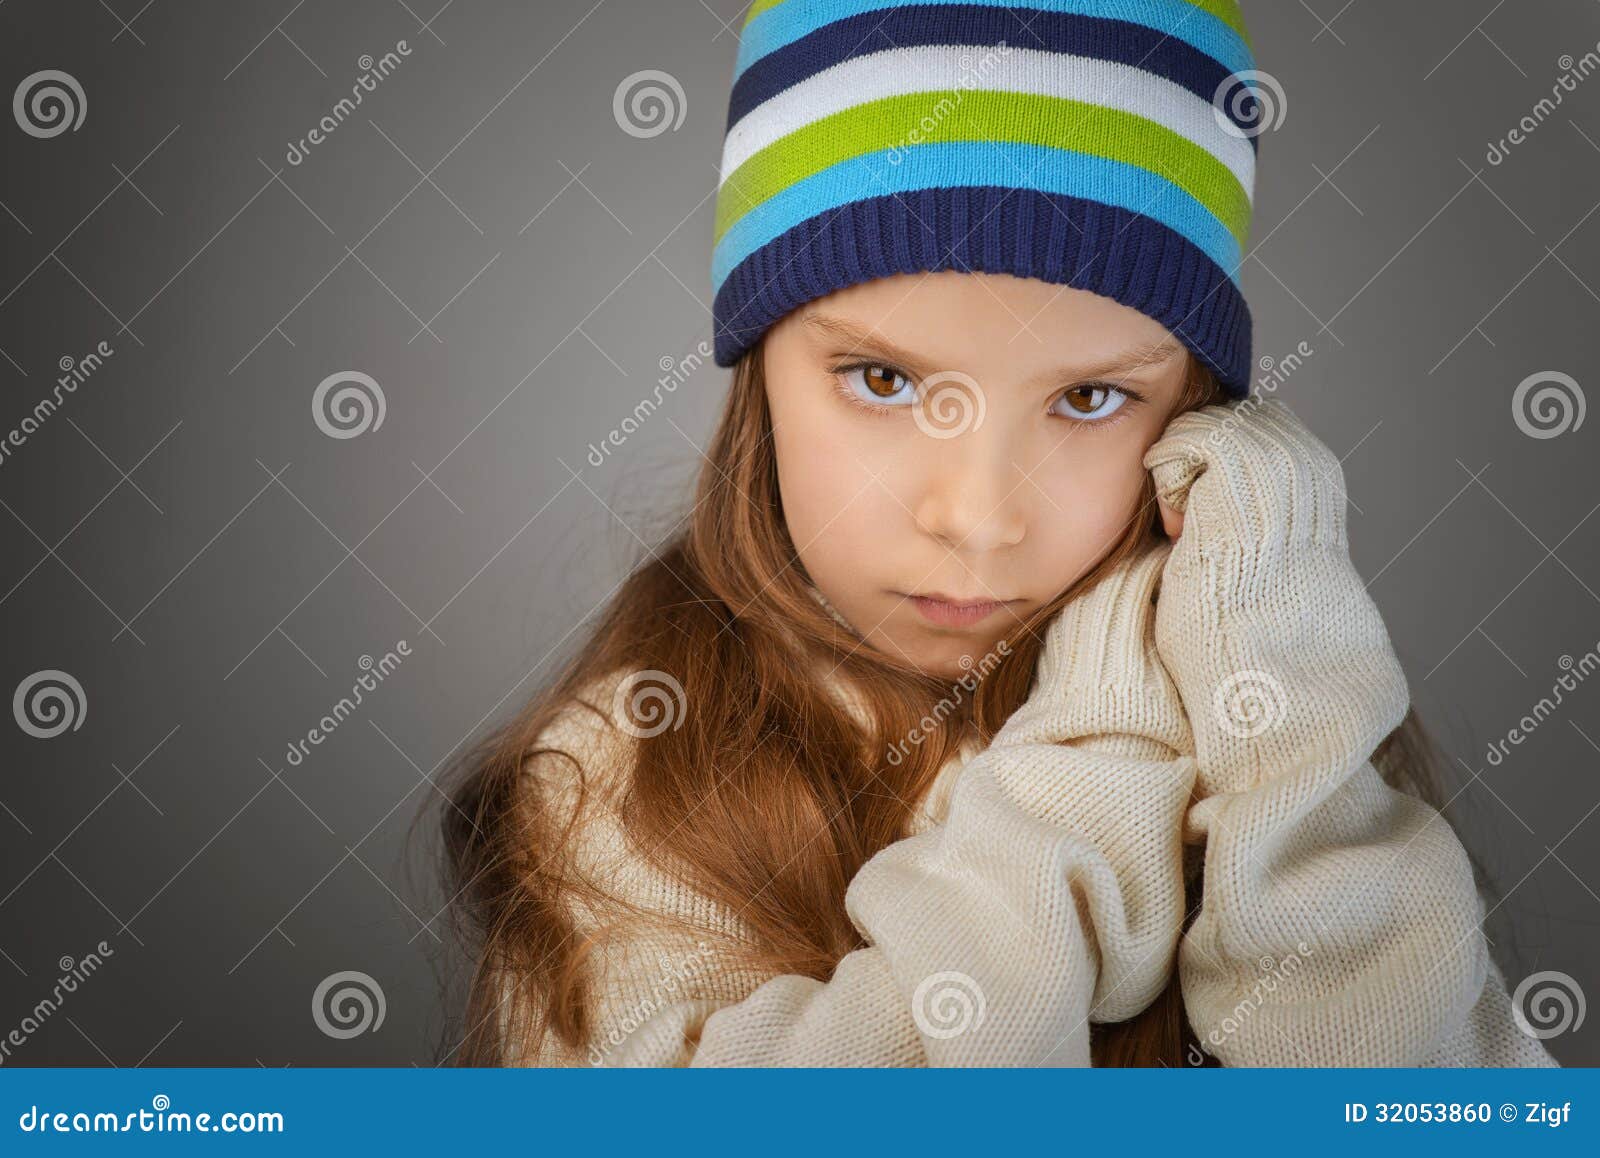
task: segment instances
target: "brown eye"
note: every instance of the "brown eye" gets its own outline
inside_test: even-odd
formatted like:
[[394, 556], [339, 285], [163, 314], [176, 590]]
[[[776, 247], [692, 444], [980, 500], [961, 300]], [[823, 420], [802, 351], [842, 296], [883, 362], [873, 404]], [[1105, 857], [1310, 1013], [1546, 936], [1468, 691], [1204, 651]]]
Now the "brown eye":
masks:
[[907, 376], [887, 366], [859, 363], [852, 366], [842, 367], [835, 370], [845, 400], [879, 413], [914, 404], [915, 400], [915, 388]]
[[1073, 388], [1062, 395], [1061, 402], [1065, 404], [1064, 416], [1078, 420], [1096, 420], [1104, 418], [1121, 408], [1129, 396], [1124, 391], [1108, 385], [1091, 384]]
[[887, 367], [877, 366], [862, 367], [861, 372], [864, 384], [877, 396], [887, 398], [894, 396], [901, 389], [897, 383], [904, 381], [903, 377]]

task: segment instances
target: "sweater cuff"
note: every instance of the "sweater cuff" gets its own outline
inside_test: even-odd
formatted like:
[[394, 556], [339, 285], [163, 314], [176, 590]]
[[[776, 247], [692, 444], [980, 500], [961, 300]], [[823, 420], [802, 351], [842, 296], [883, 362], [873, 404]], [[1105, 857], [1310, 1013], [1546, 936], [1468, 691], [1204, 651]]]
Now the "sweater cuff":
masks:
[[1380, 614], [1349, 557], [1343, 518], [1344, 497], [1337, 459], [1278, 402], [1265, 402], [1254, 411], [1214, 406], [1180, 416], [1146, 457], [1160, 488], [1187, 505], [1184, 527], [1166, 565], [1155, 629], [1160, 658], [1172, 675], [1191, 719], [1202, 795], [1248, 790], [1267, 780], [1298, 774], [1314, 781], [1346, 778], [1402, 720], [1411, 697]]
[[1142, 459], [1163, 502], [1186, 515], [1178, 553], [1208, 555], [1223, 549], [1247, 555], [1319, 544], [1341, 551], [1346, 545], [1344, 478], [1340, 459], [1307, 429], [1287, 407], [1275, 399], [1251, 399], [1237, 404], [1208, 406], [1177, 416]]
[[1041, 650], [1029, 696], [996, 733], [992, 744], [999, 747], [1038, 743], [1070, 743], [1105, 735], [1138, 735], [1178, 751], [1191, 747], [1192, 740], [1181, 702], [1156, 653], [1154, 629], [1156, 601], [1171, 544], [1156, 540], [1106, 574], [1090, 588], [1071, 600], [1044, 630]]

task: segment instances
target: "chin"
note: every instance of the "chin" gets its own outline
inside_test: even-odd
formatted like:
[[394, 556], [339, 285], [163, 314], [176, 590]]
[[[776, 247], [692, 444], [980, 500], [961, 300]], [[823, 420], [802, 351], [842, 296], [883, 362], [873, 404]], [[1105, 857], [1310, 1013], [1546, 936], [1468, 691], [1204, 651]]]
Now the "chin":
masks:
[[996, 641], [973, 639], [968, 640], [951, 637], [920, 653], [912, 652], [917, 655], [918, 665], [925, 674], [953, 682], [972, 672], [978, 671], [983, 656], [993, 650]]
[[936, 664], [924, 665], [923, 670], [925, 674], [948, 682], [953, 683], [962, 677], [969, 669], [965, 668], [955, 661], [942, 661]]

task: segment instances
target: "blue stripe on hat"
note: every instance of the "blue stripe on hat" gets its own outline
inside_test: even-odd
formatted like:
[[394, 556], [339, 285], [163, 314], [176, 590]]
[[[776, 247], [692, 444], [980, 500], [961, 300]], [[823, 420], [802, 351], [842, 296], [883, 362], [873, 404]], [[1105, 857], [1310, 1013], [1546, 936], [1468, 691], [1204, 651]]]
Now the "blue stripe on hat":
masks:
[[1091, 198], [1156, 220], [1192, 240], [1214, 263], [1235, 278], [1241, 258], [1239, 245], [1226, 226], [1182, 188], [1145, 168], [1051, 147], [1009, 142], [959, 141], [917, 145], [903, 150], [880, 150], [843, 161], [790, 186], [747, 212], [727, 231], [712, 255], [712, 283], [718, 290], [731, 271], [755, 251], [807, 219], [860, 199], [937, 187], [992, 185], [997, 174], [1015, 174], [1016, 186], [1081, 198]]
[[[828, 24], [869, 13], [887, 17], [895, 10], [914, 7], [989, 8], [1037, 11], [1041, 13], [1105, 17], [1109, 6], [1102, 0], [968, 0], [962, 4], [949, 4], [936, 0], [808, 0], [778, 4], [750, 20], [743, 30], [735, 73], [736, 80], [759, 59], [818, 30]], [[1253, 54], [1236, 32], [1223, 21], [1187, 0], [1123, 0], [1115, 6], [1121, 18], [1185, 42], [1219, 62], [1229, 74], [1253, 68]], [[939, 20], [930, 12], [931, 23]]]

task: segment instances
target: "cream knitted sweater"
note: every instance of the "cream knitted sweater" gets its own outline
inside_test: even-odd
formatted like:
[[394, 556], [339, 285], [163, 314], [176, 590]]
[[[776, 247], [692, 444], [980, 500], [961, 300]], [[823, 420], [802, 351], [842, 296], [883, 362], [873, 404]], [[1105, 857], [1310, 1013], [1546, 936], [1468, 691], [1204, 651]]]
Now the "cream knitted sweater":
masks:
[[[1484, 911], [1458, 838], [1433, 808], [1386, 785], [1368, 757], [1405, 713], [1409, 694], [1380, 619], [1347, 555], [1340, 463], [1279, 404], [1250, 403], [1180, 416], [1145, 458], [1164, 497], [1187, 515], [1179, 541], [1154, 545], [1071, 603], [1048, 627], [1030, 695], [984, 749], [971, 737], [941, 771], [909, 835], [870, 858], [850, 884], [845, 906], [868, 945], [843, 957], [830, 979], [755, 975], [740, 963], [741, 918], [631, 855], [614, 808], [638, 741], [609, 720], [618, 672], [564, 710], [540, 742], [573, 754], [592, 784], [578, 827], [578, 863], [603, 896], [666, 919], [590, 957], [594, 1037], [577, 1051], [548, 1038], [505, 1060], [538, 1065], [1089, 1065], [1089, 1023], [1123, 1021], [1147, 1007], [1178, 968], [1187, 1016], [1202, 1045], [1228, 1066], [1381, 1065], [1554, 1066], [1542, 1043], [1517, 1030], [1505, 984], [1479, 932]], [[578, 800], [561, 760], [530, 763], [529, 784], [557, 806]], [[1203, 905], [1185, 932], [1184, 844], [1204, 845]], [[612, 916], [604, 905], [575, 913], [580, 934]], [[849, 689], [818, 673], [854, 708]]]

